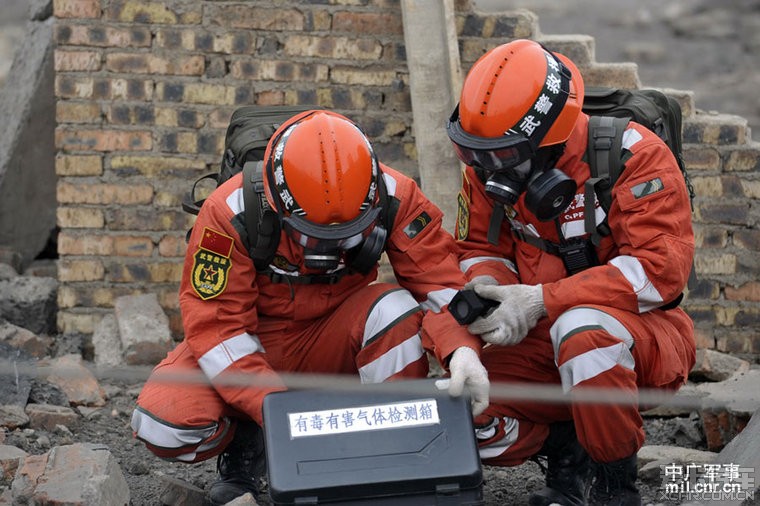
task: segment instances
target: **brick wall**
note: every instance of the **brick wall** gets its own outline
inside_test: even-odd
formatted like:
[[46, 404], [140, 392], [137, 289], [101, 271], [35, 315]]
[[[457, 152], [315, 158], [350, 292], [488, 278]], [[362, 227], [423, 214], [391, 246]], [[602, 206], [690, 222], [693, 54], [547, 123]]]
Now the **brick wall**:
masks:
[[[232, 110], [242, 104], [317, 104], [337, 110], [356, 120], [372, 139], [382, 160], [416, 178], [417, 173], [400, 4], [397, 0], [330, 0], [307, 2], [276, 0], [233, 2], [214, 0], [55, 0], [57, 150], [59, 249], [59, 330], [65, 334], [90, 334], [101, 317], [113, 308], [114, 299], [123, 294], [155, 292], [171, 320], [176, 338], [182, 334], [176, 292], [185, 247], [184, 236], [193, 219], [179, 208], [182, 195], [197, 176], [217, 169], [226, 124]], [[699, 248], [696, 263], [700, 281], [685, 305], [696, 321], [701, 346], [760, 356], [760, 340], [753, 338], [760, 327], [760, 267], [757, 199], [760, 195], [760, 146], [749, 139], [745, 120], [736, 116], [697, 114], [689, 92], [673, 92], [681, 101], [687, 116], [684, 130], [685, 154], [697, 193], [694, 216]], [[464, 70], [487, 49], [514, 37], [537, 37], [539, 21], [527, 11], [499, 17], [474, 14], [466, 0], [458, 0], [457, 24]], [[635, 65], [595, 63], [592, 39], [581, 37], [541, 37], [548, 45], [571, 56], [583, 69], [588, 83], [637, 86]]]

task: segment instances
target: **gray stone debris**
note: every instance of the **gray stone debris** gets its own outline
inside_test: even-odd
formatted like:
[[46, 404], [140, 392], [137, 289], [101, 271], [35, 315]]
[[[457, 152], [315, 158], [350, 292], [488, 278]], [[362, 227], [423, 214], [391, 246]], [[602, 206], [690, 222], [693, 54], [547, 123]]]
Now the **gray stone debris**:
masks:
[[38, 334], [52, 334], [56, 332], [57, 291], [58, 283], [54, 278], [47, 278], [24, 276], [18, 276], [5, 280], [0, 280], [0, 318]]
[[169, 324], [169, 319], [159, 304], [156, 293], [147, 294], [123, 296], [116, 299], [114, 307], [114, 311], [123, 350], [124, 361], [130, 365], [156, 365], [174, 345]]
[[11, 486], [14, 504], [63, 504], [80, 506], [101, 505], [125, 506], [129, 504], [130, 494], [126, 480], [117, 462], [106, 446], [95, 444], [74, 444], [65, 446], [58, 446], [43, 454], [26, 457], [16, 473]]
[[723, 353], [714, 350], [704, 349], [698, 349], [696, 356], [696, 363], [690, 374], [690, 378], [703, 378], [709, 381], [723, 381], [738, 373], [747, 372], [750, 368], [750, 363], [745, 360]]

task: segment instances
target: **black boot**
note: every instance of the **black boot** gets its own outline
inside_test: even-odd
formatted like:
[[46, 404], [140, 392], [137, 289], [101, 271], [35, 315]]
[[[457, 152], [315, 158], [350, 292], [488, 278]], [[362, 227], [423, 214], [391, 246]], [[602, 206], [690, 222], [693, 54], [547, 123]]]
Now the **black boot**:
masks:
[[538, 451], [538, 456], [546, 457], [546, 487], [530, 496], [529, 501], [530, 506], [547, 506], [553, 504], [558, 504], [564, 506], [583, 506], [587, 504], [586, 500], [591, 473], [590, 460], [587, 453], [579, 443], [572, 422], [560, 422], [550, 425], [550, 433], [542, 448]]
[[636, 486], [637, 472], [637, 457], [635, 453], [633, 456], [610, 463], [594, 463], [595, 473], [594, 481], [591, 490], [590, 504], [594, 506], [640, 506], [642, 501], [640, 494]]
[[259, 480], [266, 474], [266, 461], [263, 430], [259, 425], [251, 421], [239, 421], [233, 439], [218, 458], [217, 463], [218, 477], [212, 484], [209, 491], [210, 501], [213, 506], [221, 506], [244, 494], [249, 492], [256, 498], [259, 492]]

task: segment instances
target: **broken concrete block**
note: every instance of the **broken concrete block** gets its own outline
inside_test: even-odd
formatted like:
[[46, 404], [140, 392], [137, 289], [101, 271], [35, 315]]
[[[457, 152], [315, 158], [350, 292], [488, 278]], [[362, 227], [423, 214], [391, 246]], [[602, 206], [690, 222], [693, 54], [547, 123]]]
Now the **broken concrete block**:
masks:
[[122, 353], [122, 346], [119, 334], [119, 328], [115, 317], [112, 313], [104, 316], [95, 329], [92, 338], [92, 342], [94, 349], [94, 362], [99, 367], [114, 367], [123, 365], [124, 361]]
[[169, 325], [169, 319], [161, 307], [156, 294], [151, 294], [123, 296], [116, 299], [114, 309], [126, 363], [130, 365], [156, 365], [174, 346]]
[[67, 396], [71, 405], [101, 406], [105, 405], [105, 394], [94, 375], [84, 366], [80, 356], [70, 354], [55, 359], [51, 362], [50, 373], [46, 379], [61, 388]]
[[57, 292], [58, 283], [56, 279], [35, 277], [18, 276], [7, 280], [0, 280], [0, 317], [11, 323], [25, 328], [32, 332], [39, 334], [54, 334], [56, 330]]
[[77, 444], [55, 447], [43, 455], [27, 457], [17, 473], [12, 485], [14, 501], [25, 501], [18, 504], [64, 504], [74, 506], [102, 505], [127, 506], [130, 500], [130, 494], [127, 482], [115, 458], [104, 444]]
[[707, 394], [702, 400], [703, 405], [700, 412], [708, 448], [712, 451], [719, 451], [740, 432], [744, 429], [753, 413], [760, 408], [760, 391], [757, 387], [760, 383], [760, 370], [752, 369], [744, 373], [739, 373], [724, 381], [716, 383], [704, 383], [697, 386], [698, 390]]
[[28, 404], [25, 409], [25, 412], [29, 418], [29, 426], [34, 429], [41, 429], [49, 431], [53, 431], [59, 424], [69, 429], [74, 428], [78, 425], [81, 419], [79, 414], [71, 408], [67, 407], [47, 404]]
[[694, 380], [723, 381], [737, 373], [746, 372], [750, 367], [750, 363], [737, 357], [709, 349], [698, 349], [696, 353], [696, 360], [695, 365], [690, 372], [689, 377]]

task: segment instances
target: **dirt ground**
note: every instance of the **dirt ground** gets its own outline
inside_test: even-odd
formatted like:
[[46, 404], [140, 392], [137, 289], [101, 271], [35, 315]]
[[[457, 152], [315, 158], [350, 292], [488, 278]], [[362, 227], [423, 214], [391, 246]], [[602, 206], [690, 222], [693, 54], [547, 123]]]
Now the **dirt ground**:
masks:
[[[91, 412], [84, 418], [79, 426], [71, 431], [63, 430], [48, 431], [27, 429], [9, 432], [4, 444], [16, 446], [32, 454], [41, 454], [54, 446], [83, 442], [106, 444], [119, 463], [130, 489], [131, 506], [149, 506], [167, 504], [174, 506], [184, 506], [184, 502], [163, 502], [166, 486], [162, 476], [180, 480], [205, 491], [216, 476], [215, 459], [197, 464], [170, 463], [159, 459], [146, 450], [142, 443], [132, 438], [130, 423], [131, 414], [143, 383], [127, 383], [115, 381], [100, 381], [108, 396], [107, 404]], [[484, 492], [485, 506], [527, 505], [529, 494], [542, 487], [544, 478], [537, 464], [528, 462], [520, 466], [509, 468], [484, 467]], [[694, 427], [693, 421], [685, 417], [646, 419], [647, 444], [669, 444], [705, 450], [704, 441], [696, 441], [684, 432], [684, 427]], [[639, 482], [645, 505], [652, 504], [662, 505], [677, 504], [659, 501], [657, 495], [660, 490], [655, 486], [648, 486]], [[259, 498], [259, 504], [268, 506], [272, 504], [266, 495]]]

